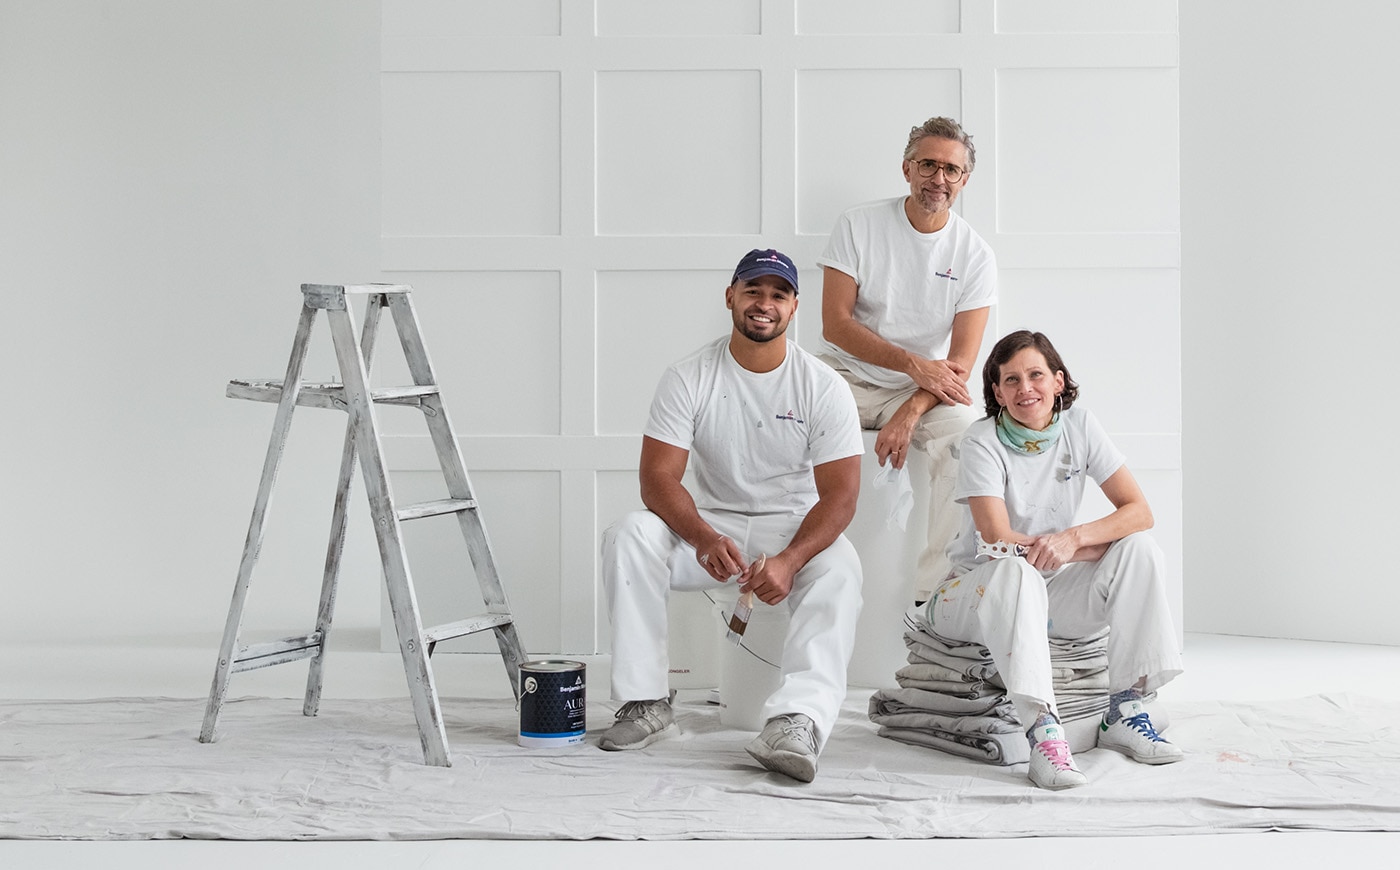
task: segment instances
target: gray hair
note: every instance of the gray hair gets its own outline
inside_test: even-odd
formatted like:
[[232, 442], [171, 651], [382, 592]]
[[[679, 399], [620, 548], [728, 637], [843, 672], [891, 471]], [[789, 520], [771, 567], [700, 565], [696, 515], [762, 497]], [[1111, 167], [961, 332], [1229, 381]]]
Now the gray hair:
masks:
[[929, 119], [922, 124], [911, 128], [909, 139], [904, 154], [904, 159], [911, 160], [919, 140], [930, 136], [947, 139], [961, 143], [967, 151], [967, 162], [966, 171], [971, 172], [975, 166], [975, 149], [970, 135], [965, 132], [958, 122], [950, 118], [940, 116]]

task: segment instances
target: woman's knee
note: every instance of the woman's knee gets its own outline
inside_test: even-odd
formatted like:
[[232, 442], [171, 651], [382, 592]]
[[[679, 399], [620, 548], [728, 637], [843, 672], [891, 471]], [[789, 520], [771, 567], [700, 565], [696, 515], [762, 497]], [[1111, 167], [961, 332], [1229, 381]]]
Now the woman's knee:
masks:
[[1130, 534], [1112, 544], [1110, 549], [1116, 548], [1120, 550], [1126, 555], [1137, 555], [1160, 560], [1162, 553], [1160, 547], [1150, 533], [1143, 531]]
[[1027, 598], [1044, 601], [1047, 597], [1045, 579], [1024, 557], [1009, 557], [995, 560], [968, 575], [964, 575], [964, 579], [973, 579], [978, 610], [990, 600], [995, 603], [998, 609], [1010, 611], [1019, 610]]

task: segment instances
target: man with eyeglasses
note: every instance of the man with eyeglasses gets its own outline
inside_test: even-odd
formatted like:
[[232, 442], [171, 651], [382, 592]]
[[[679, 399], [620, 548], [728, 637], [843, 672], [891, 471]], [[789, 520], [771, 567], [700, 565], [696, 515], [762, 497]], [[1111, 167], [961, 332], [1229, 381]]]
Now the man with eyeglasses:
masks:
[[915, 572], [915, 599], [923, 600], [950, 572], [946, 549], [958, 530], [960, 513], [952, 498], [957, 475], [956, 446], [963, 432], [976, 416], [966, 384], [976, 359], [991, 306], [996, 302], [997, 268], [991, 247], [951, 208], [973, 171], [976, 153], [970, 137], [952, 118], [935, 117], [911, 129], [902, 169], [910, 194], [855, 206], [842, 213], [818, 262], [824, 269], [823, 332], [819, 356], [841, 374], [853, 391], [864, 428], [880, 430], [874, 446], [878, 462], [903, 470], [910, 448], [928, 452], [931, 462], [928, 540]]

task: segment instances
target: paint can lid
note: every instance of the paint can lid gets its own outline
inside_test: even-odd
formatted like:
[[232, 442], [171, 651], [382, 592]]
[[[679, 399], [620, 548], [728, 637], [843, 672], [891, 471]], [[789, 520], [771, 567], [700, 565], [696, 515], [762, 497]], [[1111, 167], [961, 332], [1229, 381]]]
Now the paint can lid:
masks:
[[547, 660], [537, 660], [524, 662], [521, 666], [521, 671], [546, 672], [565, 672], [585, 669], [584, 663], [570, 660]]

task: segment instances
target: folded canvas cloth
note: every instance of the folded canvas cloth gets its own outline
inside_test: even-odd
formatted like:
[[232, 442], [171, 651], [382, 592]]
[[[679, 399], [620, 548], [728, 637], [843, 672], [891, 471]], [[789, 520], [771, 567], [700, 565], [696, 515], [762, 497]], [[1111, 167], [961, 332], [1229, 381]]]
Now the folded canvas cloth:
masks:
[[[899, 688], [880, 690], [870, 698], [869, 718], [880, 727], [880, 736], [999, 764], [1016, 764], [1028, 760], [1028, 743], [987, 647], [979, 643], [955, 641], [939, 636], [928, 623], [923, 606], [905, 612], [908, 663], [894, 674]], [[1108, 687], [1107, 658], [1107, 628], [1092, 636], [1072, 639], [1050, 638], [1049, 645], [1056, 705], [1062, 724], [1083, 724], [1106, 711]]]
[[896, 679], [906, 678], [919, 680], [942, 681], [965, 681], [965, 676], [962, 671], [939, 664], [925, 661], [913, 661], [911, 656], [910, 663], [899, 669], [896, 673]]
[[1022, 733], [970, 734], [944, 731], [934, 728], [906, 728], [883, 726], [876, 731], [879, 736], [906, 743], [936, 749], [955, 755], [980, 760], [999, 765], [1010, 765], [1029, 761], [1029, 745]]
[[912, 712], [960, 717], [998, 716], [1015, 726], [1018, 722], [1013, 706], [1004, 692], [974, 699], [958, 698], [942, 693], [902, 687], [882, 689], [873, 695], [871, 701], [871, 710], [875, 711], [878, 698], [880, 710], [885, 715]]

